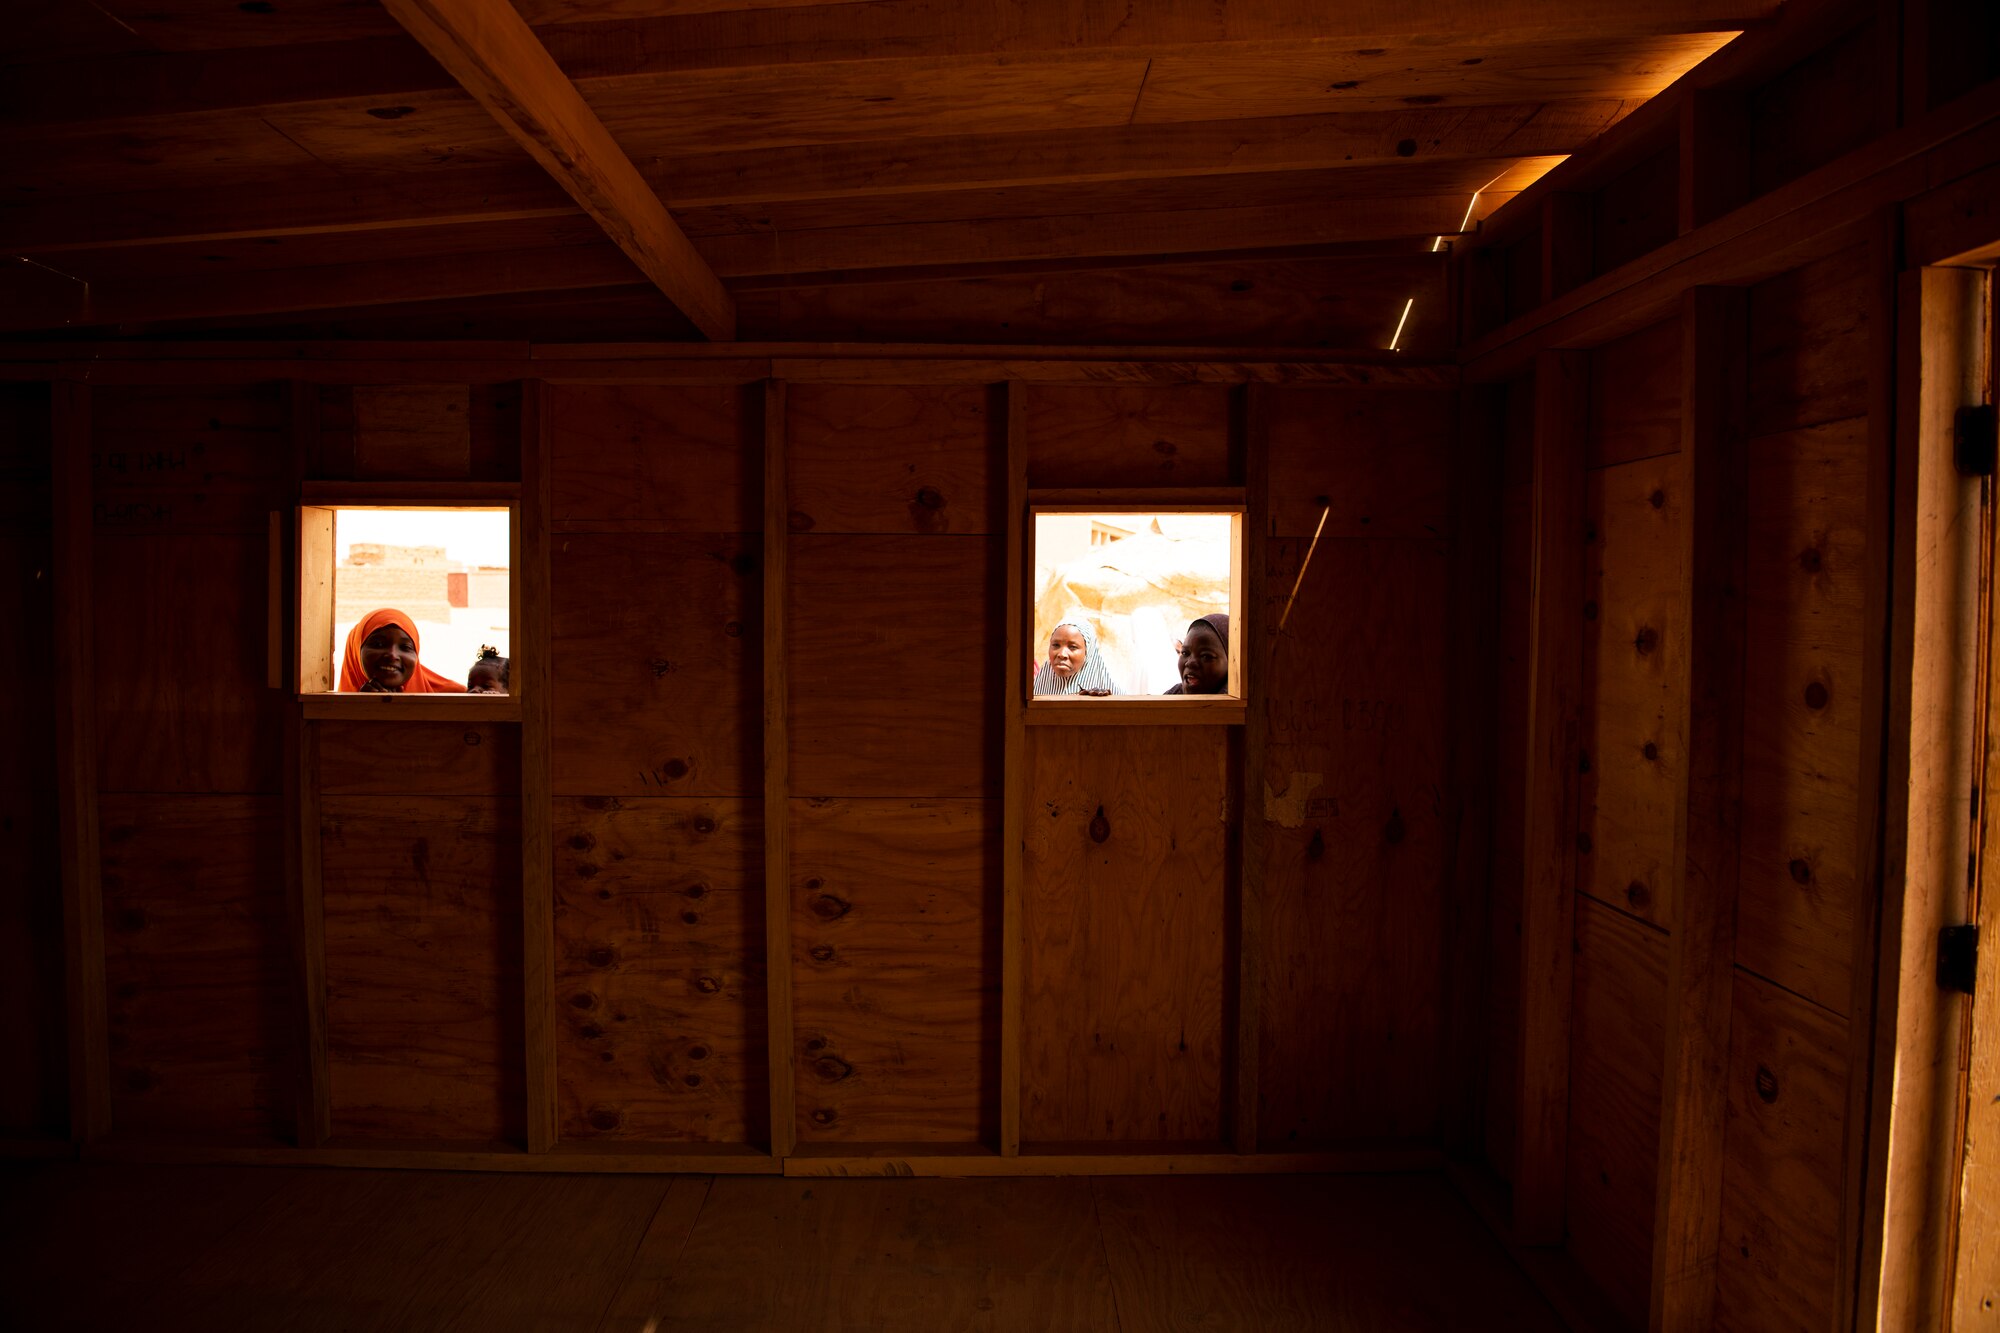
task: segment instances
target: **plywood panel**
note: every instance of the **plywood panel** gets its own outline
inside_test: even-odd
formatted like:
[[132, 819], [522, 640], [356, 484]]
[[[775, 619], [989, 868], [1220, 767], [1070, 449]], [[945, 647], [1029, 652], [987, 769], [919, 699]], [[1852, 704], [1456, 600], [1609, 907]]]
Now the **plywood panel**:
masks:
[[1668, 319], [1591, 351], [1591, 402], [1586, 457], [1590, 466], [1603, 467], [1679, 451], [1681, 442], [1682, 379], [1681, 375], [1682, 337], [1680, 321]]
[[759, 770], [760, 625], [761, 585], [756, 539], [732, 534], [690, 535], [633, 532], [563, 534], [552, 541], [554, 790], [562, 794], [605, 795], [732, 796], [754, 788]]
[[1728, 1087], [1729, 1114], [1722, 1182], [1722, 1233], [1718, 1251], [1716, 1328], [1722, 1330], [1817, 1330], [1833, 1326], [1838, 1302], [1839, 1249], [1844, 1198], [1844, 1126], [1848, 1103], [1848, 1026], [1840, 1018], [1782, 989], [1738, 971], [1734, 995]]
[[1589, 767], [1581, 774], [1577, 868], [1579, 889], [1650, 921], [1670, 926], [1675, 915], [1673, 862], [1676, 814], [1687, 781], [1685, 676], [1687, 613], [1678, 539], [1684, 504], [1682, 458], [1673, 454], [1590, 472], [1587, 487], [1587, 510], [1593, 539], [1587, 548], [1584, 617], [1584, 708], [1581, 740]]
[[1752, 191], [1765, 193], [1861, 145], [1875, 134], [1892, 127], [1880, 118], [1885, 106], [1883, 82], [1896, 80], [1896, 62], [1888, 56], [1898, 42], [1892, 18], [1867, 20], [1750, 94], [1747, 132]]
[[995, 531], [998, 506], [994, 479], [997, 455], [988, 442], [988, 391], [984, 386], [798, 385], [788, 388], [786, 426], [791, 532], [854, 533], [982, 534]]
[[998, 794], [1000, 641], [998, 635], [1001, 561], [999, 543], [986, 537], [804, 536], [791, 538], [790, 679], [791, 787], [799, 795], [987, 797]]
[[465, 385], [372, 385], [353, 388], [352, 403], [356, 475], [364, 477], [409, 478], [463, 478], [470, 475], [472, 464], [470, 404], [473, 392]]
[[[284, 501], [289, 468], [283, 400], [275, 385], [121, 386], [95, 388], [91, 393], [93, 518], [100, 533], [188, 532], [265, 534], [268, 510]], [[99, 563], [99, 584], [120, 568]]]
[[[16, 651], [0, 656], [0, 750], [0, 945], [0, 1012], [14, 1016], [0, 1027], [0, 1067], [10, 1072], [0, 1083], [0, 1134], [61, 1134], [66, 1128], [65, 1020], [63, 998], [63, 934], [55, 770], [54, 653]], [[0, 622], [13, 627], [19, 642], [40, 644], [54, 641], [54, 603], [51, 573], [50, 396], [45, 384], [0, 386]]]
[[518, 725], [493, 723], [407, 722], [386, 720], [316, 722], [320, 790], [324, 796], [393, 794], [509, 796], [518, 794], [520, 775], [520, 739]]
[[[1322, 540], [1265, 677], [1268, 736], [1265, 770], [1251, 785], [1252, 816], [1265, 819], [1268, 850], [1262, 899], [1263, 962], [1260, 976], [1259, 1135], [1265, 1148], [1302, 1149], [1366, 1139], [1425, 1138], [1438, 1132], [1445, 829], [1442, 794], [1447, 777], [1447, 550], [1444, 542]], [[1307, 542], [1289, 538], [1269, 544], [1270, 588], [1278, 594], [1292, 587]]]
[[432, 796], [346, 796], [323, 801], [321, 829], [325, 919], [329, 1070], [334, 1134], [358, 1138], [492, 1141], [520, 1136], [522, 1123], [520, 859], [516, 801]]
[[758, 803], [738, 799], [557, 798], [554, 817], [557, 1037], [562, 1137], [598, 1141], [763, 1143], [768, 1120], [763, 971], [763, 829]]
[[1274, 535], [1312, 535], [1324, 507], [1331, 506], [1324, 536], [1438, 538], [1445, 534], [1449, 510], [1450, 468], [1456, 394], [1418, 391], [1388, 392], [1367, 388], [1285, 389], [1268, 394], [1270, 506]]
[[1225, 486], [1242, 479], [1231, 474], [1228, 389], [1218, 386], [1034, 386], [1026, 389], [1028, 476], [1030, 487]]
[[759, 529], [761, 430], [749, 388], [727, 385], [564, 385], [549, 387], [553, 424], [552, 505], [556, 523], [586, 529], [634, 526], [651, 531], [700, 532], [751, 532]]
[[1663, 934], [1626, 914], [1579, 896], [1576, 917], [1576, 949], [1570, 1069], [1570, 1132], [1566, 1177], [1569, 1253], [1633, 1327], [1644, 1327], [1648, 1308], [1664, 1050], [1664, 1021], [1668, 940]]
[[1501, 493], [1502, 512], [1498, 668], [1492, 698], [1496, 716], [1496, 770], [1493, 776], [1493, 847], [1489, 920], [1489, 981], [1482, 1114], [1487, 1161], [1503, 1176], [1511, 1170], [1514, 1154], [1514, 1119], [1518, 1096], [1518, 1034], [1523, 832], [1525, 827], [1524, 790], [1518, 776], [1526, 749], [1526, 702], [1529, 685], [1528, 611], [1531, 498], [1526, 485], [1514, 485]]
[[1593, 267], [1596, 272], [1608, 272], [1676, 238], [1678, 231], [1678, 145], [1672, 142], [1610, 181], [1593, 198]]
[[266, 517], [260, 512], [256, 536], [99, 533], [96, 545], [95, 655], [100, 784], [106, 791], [277, 792], [280, 785], [280, 695], [267, 687], [268, 554]]
[[117, 1133], [133, 1137], [268, 1142], [279, 1139], [292, 1122], [290, 1034], [293, 1026], [290, 952], [285, 923], [282, 830], [276, 797], [223, 795], [109, 796], [100, 803], [113, 1125]]
[[1758, 284], [1751, 292], [1750, 317], [1751, 364], [1749, 379], [1750, 432], [1757, 436], [1866, 415], [1869, 410], [1870, 312], [1873, 299], [1867, 245], [1856, 245]]
[[794, 1000], [799, 1078], [799, 1142], [990, 1142], [997, 1125], [1000, 837], [997, 801], [794, 800], [792, 871]]
[[1861, 767], [1867, 562], [1865, 505], [1868, 421], [1859, 419], [1753, 440], [1750, 445], [1748, 576], [1744, 806], [1736, 961], [1840, 1015], [1850, 1008], [1852, 943], [1864, 881], [1855, 864], [1855, 823], [1862, 817], [1856, 780]]
[[1024, 991], [1022, 1077], [1023, 1141], [1213, 1141], [1223, 1136], [1223, 1020], [1229, 784], [1225, 732], [1219, 728], [1043, 728], [1030, 731], [1022, 898]]

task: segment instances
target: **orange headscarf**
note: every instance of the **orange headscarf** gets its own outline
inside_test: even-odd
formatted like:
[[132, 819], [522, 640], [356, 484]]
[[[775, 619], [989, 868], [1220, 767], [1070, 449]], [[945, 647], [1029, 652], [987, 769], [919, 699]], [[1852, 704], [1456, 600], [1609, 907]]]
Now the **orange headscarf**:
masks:
[[[360, 692], [368, 684], [368, 677], [361, 663], [360, 648], [370, 634], [386, 625], [394, 625], [404, 630], [420, 653], [421, 643], [414, 619], [401, 611], [385, 608], [372, 612], [355, 625], [347, 637], [338, 688], [342, 692]], [[427, 668], [418, 660], [410, 680], [403, 686], [403, 693], [466, 692], [466, 686]]]

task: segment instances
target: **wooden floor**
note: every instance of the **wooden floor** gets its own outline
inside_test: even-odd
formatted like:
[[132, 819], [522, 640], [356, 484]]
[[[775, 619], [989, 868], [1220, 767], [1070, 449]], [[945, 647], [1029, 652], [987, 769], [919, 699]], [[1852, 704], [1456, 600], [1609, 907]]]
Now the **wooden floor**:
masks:
[[1561, 1325], [1459, 1200], [1434, 1176], [1100, 1178], [983, 1180], [568, 1176], [245, 1167], [168, 1167], [64, 1162], [0, 1167], [0, 1326], [10, 1330], [553, 1330], [665, 1333], [670, 1330], [1243, 1330], [1558, 1329]]

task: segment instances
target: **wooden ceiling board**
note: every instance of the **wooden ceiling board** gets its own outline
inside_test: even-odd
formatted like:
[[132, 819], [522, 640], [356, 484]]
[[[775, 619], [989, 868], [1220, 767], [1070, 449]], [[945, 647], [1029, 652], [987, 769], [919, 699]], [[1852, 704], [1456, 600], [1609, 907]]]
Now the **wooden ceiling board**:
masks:
[[374, 0], [91, 0], [97, 6], [161, 51], [186, 51], [288, 45], [394, 33], [398, 27]]
[[1387, 238], [1447, 235], [1457, 232], [1468, 202], [1462, 194], [1366, 200], [1339, 207], [1219, 208], [1162, 213], [1102, 214], [853, 227], [780, 234], [742, 234], [701, 238], [702, 253], [723, 276], [777, 273], [813, 274], [845, 269], [884, 269], [907, 265], [1028, 260], [1087, 256], [1126, 256], [1294, 246]]
[[94, 5], [65, 0], [14, 0], [8, 7], [7, 22], [0, 26], [0, 64], [11, 65], [27, 61], [58, 61], [102, 58], [151, 49], [150, 45], [130, 28]]
[[192, 191], [230, 184], [251, 184], [279, 174], [325, 169], [320, 160], [255, 115], [231, 112], [132, 125], [109, 134], [94, 127], [51, 126], [7, 136], [4, 151], [4, 174], [10, 198], [171, 188]]
[[267, 108], [262, 114], [266, 122], [316, 157], [345, 169], [426, 171], [443, 164], [510, 163], [522, 161], [522, 151], [484, 108], [461, 90], [453, 90], [397, 99], [387, 104], [375, 98]]
[[1165, 57], [1154, 60], [1133, 121], [1141, 123], [1326, 113], [1341, 110], [1383, 110], [1409, 105], [1462, 105], [1585, 98], [1650, 98], [1737, 34], [1711, 32], [1635, 39], [1623, 37], [1490, 46], [1474, 43], [1380, 51], [1301, 52], [1287, 58], [1214, 54], [1201, 58]]
[[778, 204], [756, 203], [679, 210], [677, 217], [691, 236], [767, 233], [783, 234], [843, 227], [881, 226], [1007, 218], [1028, 219], [1060, 215], [1169, 213], [1228, 208], [1313, 208], [1412, 196], [1456, 195], [1465, 204], [1482, 188], [1518, 189], [1563, 159], [1545, 157], [1521, 160], [1484, 158], [1442, 159], [1431, 162], [1227, 176], [1205, 176], [851, 198]]
[[1127, 123], [1139, 94], [1148, 62], [1141, 56], [1056, 63], [999, 63], [975, 67], [931, 65], [836, 65], [815, 69], [809, 78], [794, 70], [728, 70], [579, 84], [588, 103], [642, 170], [652, 156], [794, 144], [843, 143], [882, 138], [1084, 128]]

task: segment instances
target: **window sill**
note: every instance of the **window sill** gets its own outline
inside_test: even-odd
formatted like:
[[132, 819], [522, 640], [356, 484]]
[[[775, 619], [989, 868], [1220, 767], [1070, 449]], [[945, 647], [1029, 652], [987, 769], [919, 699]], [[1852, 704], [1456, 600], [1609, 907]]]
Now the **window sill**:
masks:
[[511, 695], [343, 693], [303, 693], [298, 696], [306, 720], [432, 720], [502, 722], [519, 722], [521, 715], [519, 696]]
[[1027, 703], [1025, 720], [1028, 725], [1241, 725], [1245, 721], [1246, 705], [1242, 698], [1233, 696], [1160, 696], [1077, 697], [1038, 697]]

